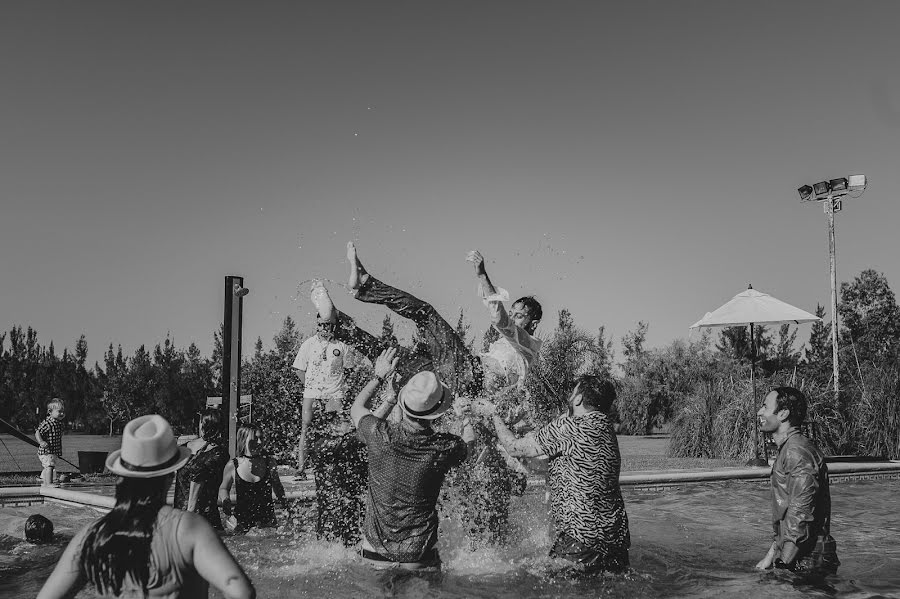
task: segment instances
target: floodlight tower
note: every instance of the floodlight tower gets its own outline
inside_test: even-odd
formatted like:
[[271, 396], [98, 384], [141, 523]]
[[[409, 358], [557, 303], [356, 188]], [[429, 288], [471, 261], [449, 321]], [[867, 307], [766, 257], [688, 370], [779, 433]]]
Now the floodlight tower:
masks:
[[866, 175], [858, 174], [845, 178], [841, 178], [817, 182], [813, 186], [805, 185], [797, 189], [802, 201], [821, 201], [828, 221], [831, 291], [831, 306], [832, 320], [831, 331], [833, 362], [833, 379], [834, 391], [836, 398], [839, 392], [838, 324], [837, 301], [836, 252], [834, 214], [842, 210], [842, 198], [846, 196], [852, 198], [857, 198], [865, 191], [867, 184]]

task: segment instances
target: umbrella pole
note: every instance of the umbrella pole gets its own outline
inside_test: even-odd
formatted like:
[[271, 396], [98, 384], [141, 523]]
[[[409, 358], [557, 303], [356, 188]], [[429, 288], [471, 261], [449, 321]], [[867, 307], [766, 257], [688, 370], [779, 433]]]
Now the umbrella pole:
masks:
[[754, 434], [753, 439], [754, 443], [753, 456], [747, 463], [748, 466], [767, 466], [768, 462], [760, 457], [759, 448], [759, 423], [755, 413], [756, 401], [755, 360], [756, 362], [756, 348], [754, 332], [754, 324], [750, 322], [751, 360], [751, 385], [752, 391], [750, 411], [751, 417], [754, 424]]

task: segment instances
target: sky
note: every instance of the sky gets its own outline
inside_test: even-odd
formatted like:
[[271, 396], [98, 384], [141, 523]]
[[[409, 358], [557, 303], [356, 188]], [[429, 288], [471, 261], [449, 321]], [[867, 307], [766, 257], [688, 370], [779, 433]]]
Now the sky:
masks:
[[[361, 304], [346, 293], [345, 243], [354, 240], [368, 271], [429, 301], [452, 323], [462, 308], [478, 337], [489, 324], [465, 252], [481, 249], [493, 281], [516, 297], [533, 293], [545, 307], [539, 334], [551, 335], [561, 307], [570, 310], [578, 327], [592, 332], [603, 326], [616, 343], [640, 321], [649, 322], [648, 345], [654, 348], [688, 336], [690, 325], [749, 285], [809, 311], [829, 303], [828, 226], [820, 204], [799, 202], [798, 186], [857, 173], [868, 175], [869, 189], [836, 215], [838, 280], [848, 281], [868, 267], [883, 272], [896, 290], [900, 280], [900, 202], [900, 35], [900, 2], [516, 2], [3, 2], [0, 13], [0, 330], [32, 325], [41, 343], [70, 348], [85, 333], [92, 364], [112, 342], [131, 354], [141, 343], [151, 347], [170, 335], [179, 348], [194, 342], [208, 356], [223, 313], [224, 276], [244, 276], [244, 348], [260, 337], [267, 347], [287, 314], [307, 333], [315, 320], [308, 297], [310, 278], [323, 277], [338, 307], [375, 332], [386, 310]], [[398, 321], [400, 336], [409, 335], [409, 323]]]

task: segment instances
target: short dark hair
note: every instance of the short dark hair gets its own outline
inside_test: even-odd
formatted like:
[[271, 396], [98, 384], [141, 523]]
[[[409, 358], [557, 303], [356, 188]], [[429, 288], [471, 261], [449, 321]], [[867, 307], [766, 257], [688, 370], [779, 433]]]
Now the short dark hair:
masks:
[[792, 387], [777, 387], [773, 389], [776, 394], [775, 412], [785, 409], [789, 411], [788, 423], [794, 426], [800, 427], [805, 420], [807, 412], [807, 399], [801, 391]]
[[201, 435], [204, 440], [211, 443], [221, 443], [223, 436], [223, 432], [221, 423], [222, 421], [220, 409], [216, 408], [207, 408], [200, 412], [200, 420], [199, 424], [202, 431]]
[[607, 378], [595, 375], [583, 375], [576, 378], [575, 382], [576, 386], [582, 394], [584, 406], [604, 413], [608, 413], [616, 399], [616, 392], [615, 385]]
[[533, 320], [542, 320], [542, 305], [532, 296], [523, 296], [514, 302], [512, 305], [521, 304], [527, 308], [532, 319]]
[[25, 525], [25, 539], [34, 543], [46, 543], [53, 540], [54, 531], [54, 527], [51, 521], [43, 515], [37, 514], [33, 514], [27, 518]]

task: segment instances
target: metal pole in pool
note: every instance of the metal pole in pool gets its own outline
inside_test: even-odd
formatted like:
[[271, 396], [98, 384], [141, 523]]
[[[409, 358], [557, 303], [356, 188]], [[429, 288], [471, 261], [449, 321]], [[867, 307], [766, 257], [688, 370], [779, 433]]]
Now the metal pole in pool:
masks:
[[223, 332], [222, 399], [222, 414], [227, 417], [225, 426], [227, 435], [227, 445], [232, 459], [236, 454], [236, 433], [240, 399], [240, 375], [243, 297], [249, 293], [248, 289], [243, 286], [243, 277], [233, 276], [225, 276], [225, 290]]

